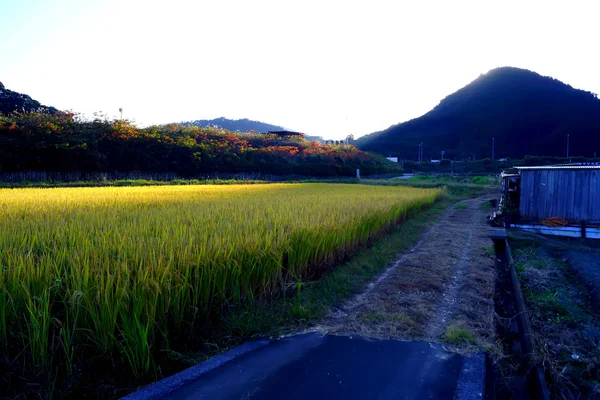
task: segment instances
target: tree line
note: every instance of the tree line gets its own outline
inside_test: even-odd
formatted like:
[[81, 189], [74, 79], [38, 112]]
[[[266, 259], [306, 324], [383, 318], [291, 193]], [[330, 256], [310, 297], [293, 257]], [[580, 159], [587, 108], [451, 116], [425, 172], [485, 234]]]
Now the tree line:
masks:
[[361, 174], [377, 174], [401, 171], [401, 166], [387, 161], [384, 157], [359, 150], [354, 146], [341, 143], [325, 144], [307, 140], [301, 135], [297, 136], [251, 133], [235, 133], [216, 127], [185, 126], [181, 124], [160, 125], [141, 128], [126, 120], [110, 120], [103, 118], [85, 119], [73, 113], [54, 111], [52, 112], [13, 112], [0, 117], [0, 172], [36, 171], [138, 171], [159, 172], [170, 171], [184, 177], [217, 172], [258, 172], [274, 174], [297, 174], [311, 176], [354, 176], [356, 169], [361, 169]]

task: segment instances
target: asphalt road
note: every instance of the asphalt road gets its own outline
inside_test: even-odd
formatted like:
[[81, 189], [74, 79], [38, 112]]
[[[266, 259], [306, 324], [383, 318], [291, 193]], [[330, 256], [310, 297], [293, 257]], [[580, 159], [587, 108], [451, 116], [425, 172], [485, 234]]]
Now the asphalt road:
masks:
[[416, 399], [481, 399], [484, 391], [484, 355], [477, 355], [467, 358], [458, 354], [445, 352], [441, 345], [420, 341], [374, 340], [357, 337], [326, 335], [319, 333], [309, 333], [276, 340], [232, 359], [220, 365], [213, 365], [194, 379], [185, 378], [179, 383], [177, 375], [134, 394], [130, 399], [153, 398], [177, 400], [192, 399]]

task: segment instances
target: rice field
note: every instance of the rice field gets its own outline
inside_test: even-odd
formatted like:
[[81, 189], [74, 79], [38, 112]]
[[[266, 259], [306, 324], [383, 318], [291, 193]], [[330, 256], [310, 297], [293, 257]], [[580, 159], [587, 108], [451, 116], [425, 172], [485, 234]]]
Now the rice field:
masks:
[[30, 189], [0, 189], [0, 352], [18, 361], [33, 373], [64, 377], [72, 374], [81, 359], [109, 358], [138, 378], [154, 374], [153, 353], [169, 347], [169, 339], [175, 333], [186, 332], [227, 305], [280, 291], [288, 282], [303, 278], [322, 268], [333, 265], [345, 254], [350, 254], [386, 229], [434, 201], [441, 193], [441, 189], [330, 184], [261, 184], [257, 185], [121, 187]]

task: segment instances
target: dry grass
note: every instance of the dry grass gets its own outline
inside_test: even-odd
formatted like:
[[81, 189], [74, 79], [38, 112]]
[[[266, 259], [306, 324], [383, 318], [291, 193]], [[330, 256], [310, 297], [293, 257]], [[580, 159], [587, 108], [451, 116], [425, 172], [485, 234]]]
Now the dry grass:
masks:
[[[380, 280], [366, 292], [350, 302], [339, 312], [323, 322], [324, 329], [335, 332], [385, 338], [423, 338], [444, 342], [446, 329], [450, 326], [455, 326], [472, 334], [474, 339], [461, 343], [459, 347], [473, 349], [474, 344], [485, 347], [494, 341], [493, 304], [492, 298], [495, 282], [494, 260], [485, 251], [490, 244], [485, 223], [485, 214], [479, 205], [485, 199], [479, 198], [465, 201], [465, 208], [452, 207], [430, 229], [415, 248], [401, 255]], [[402, 322], [388, 317], [402, 314]]]

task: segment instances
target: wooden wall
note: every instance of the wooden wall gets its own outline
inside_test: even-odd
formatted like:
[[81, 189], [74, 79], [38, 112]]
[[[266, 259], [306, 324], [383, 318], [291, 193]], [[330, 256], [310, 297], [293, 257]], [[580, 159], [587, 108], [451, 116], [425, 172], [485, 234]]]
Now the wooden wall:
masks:
[[573, 221], [600, 222], [600, 169], [547, 169], [545, 170], [521, 170], [520, 199], [520, 212], [522, 217], [533, 219], [541, 219], [549, 217], [557, 217]]

